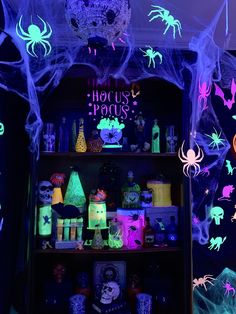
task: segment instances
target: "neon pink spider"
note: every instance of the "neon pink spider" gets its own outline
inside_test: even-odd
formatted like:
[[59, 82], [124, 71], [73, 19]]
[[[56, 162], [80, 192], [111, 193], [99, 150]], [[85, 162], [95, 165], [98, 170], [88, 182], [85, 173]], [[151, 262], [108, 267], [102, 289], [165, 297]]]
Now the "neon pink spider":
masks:
[[[210, 95], [211, 91], [211, 86], [207, 86], [206, 82], [202, 82], [204, 83], [200, 84], [200, 79], [199, 81], [199, 89], [198, 104], [202, 110], [203, 111], [207, 109], [208, 108], [207, 103], [207, 97]], [[203, 106], [201, 106], [202, 102], [203, 100]]]
[[189, 149], [186, 156], [183, 151], [184, 142], [186, 141], [183, 141], [182, 145], [178, 152], [178, 156], [181, 161], [185, 164], [183, 167], [183, 171], [184, 175], [190, 177], [190, 171], [191, 167], [194, 167], [194, 173], [193, 177], [197, 176], [200, 172], [200, 167], [198, 163], [200, 163], [202, 160], [204, 156], [204, 154], [202, 150], [198, 145], [196, 142], [197, 150], [198, 150], [196, 155], [195, 152], [193, 149]]
[[225, 284], [223, 281], [223, 288], [225, 288], [225, 291], [224, 296], [226, 293], [228, 297], [231, 290], [232, 292], [234, 297], [235, 293], [235, 288], [233, 288], [228, 280], [227, 280]]

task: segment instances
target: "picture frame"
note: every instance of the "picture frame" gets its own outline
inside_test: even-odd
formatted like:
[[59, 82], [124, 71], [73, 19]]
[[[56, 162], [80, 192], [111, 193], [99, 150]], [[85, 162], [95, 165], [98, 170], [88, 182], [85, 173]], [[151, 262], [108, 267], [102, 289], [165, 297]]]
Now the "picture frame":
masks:
[[126, 287], [126, 262], [124, 261], [96, 261], [94, 262], [93, 273], [93, 283], [95, 295], [94, 294], [95, 300], [100, 300], [103, 283], [110, 281], [114, 281], [117, 282], [120, 287], [121, 293], [121, 298], [123, 297], [124, 291]]

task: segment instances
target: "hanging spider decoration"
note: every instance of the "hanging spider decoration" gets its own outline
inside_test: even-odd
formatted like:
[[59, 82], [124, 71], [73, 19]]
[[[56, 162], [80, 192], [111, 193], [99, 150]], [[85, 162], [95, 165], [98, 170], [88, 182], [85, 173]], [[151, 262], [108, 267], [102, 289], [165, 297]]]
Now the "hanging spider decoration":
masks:
[[155, 57], [158, 56], [160, 60], [160, 65], [162, 62], [162, 54], [157, 51], [154, 51], [152, 47], [150, 46], [146, 46], [148, 49], [146, 51], [140, 48], [139, 49], [145, 54], [142, 56], [147, 57], [149, 57], [149, 60], [148, 67], [152, 66], [151, 65], [152, 63], [153, 67], [154, 69], [155, 67]]
[[204, 81], [201, 85], [200, 83], [200, 79], [199, 81], [199, 89], [198, 104], [199, 106], [202, 110], [203, 111], [207, 109], [208, 108], [207, 103], [207, 97], [210, 95], [211, 91], [211, 86], [207, 86], [207, 83], [205, 82]]
[[43, 25], [43, 29], [41, 32], [40, 27], [32, 23], [28, 27], [28, 33], [24, 31], [24, 30], [21, 23], [22, 23], [22, 16], [23, 18], [22, 14], [19, 20], [19, 21], [16, 25], [16, 34], [23, 40], [27, 42], [26, 46], [26, 50], [28, 54], [29, 54], [33, 57], [38, 57], [35, 51], [35, 45], [38, 44], [42, 45], [44, 49], [44, 57], [45, 57], [50, 54], [51, 50], [51, 46], [48, 40], [51, 37], [52, 33], [52, 29], [48, 22], [45, 22], [41, 17], [37, 15], [38, 18], [42, 21]]
[[162, 21], [166, 23], [164, 24], [167, 25], [163, 33], [164, 36], [171, 26], [173, 29], [173, 37], [175, 40], [176, 26], [180, 37], [181, 37], [181, 31], [182, 27], [180, 21], [176, 19], [171, 15], [169, 14], [170, 12], [162, 7], [155, 5], [150, 5], [155, 8], [156, 8], [155, 10], [151, 10], [148, 15], [149, 16], [153, 14], [155, 14], [154, 17], [153, 15], [149, 21], [150, 22], [154, 20], [154, 19], [161, 18]]
[[212, 143], [211, 141], [209, 145], [208, 143], [208, 146], [211, 147], [211, 145], [213, 150], [216, 146], [219, 151], [219, 145], [225, 146], [224, 145], [224, 143], [222, 143], [226, 140], [221, 138], [220, 139], [221, 133], [221, 131], [218, 135], [218, 133], [214, 127], [213, 128], [215, 132], [214, 132], [210, 135], [206, 134], [204, 134], [212, 139]]
[[188, 149], [187, 154], [186, 156], [183, 151], [184, 143], [186, 141], [183, 141], [183, 142], [180, 149], [179, 148], [178, 155], [179, 159], [185, 164], [183, 167], [183, 174], [186, 176], [190, 177], [191, 171], [191, 167], [195, 168], [194, 169], [194, 173], [193, 177], [197, 176], [200, 172], [200, 165], [197, 163], [200, 163], [204, 157], [204, 154], [202, 150], [198, 145], [196, 142], [197, 150], [197, 155], [193, 149]]

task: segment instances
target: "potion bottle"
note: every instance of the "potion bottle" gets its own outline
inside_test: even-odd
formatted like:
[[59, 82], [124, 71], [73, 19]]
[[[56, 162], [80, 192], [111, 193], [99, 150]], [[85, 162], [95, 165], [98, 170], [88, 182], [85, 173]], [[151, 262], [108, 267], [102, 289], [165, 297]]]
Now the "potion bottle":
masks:
[[75, 151], [78, 152], [86, 152], [87, 148], [87, 145], [85, 140], [84, 131], [84, 120], [82, 117], [79, 121], [79, 131], [75, 147]]
[[166, 232], [164, 224], [162, 221], [162, 218], [158, 218], [156, 219], [155, 232], [156, 230], [155, 242], [157, 245], [162, 246], [165, 244], [166, 234]]
[[62, 119], [61, 123], [59, 127], [58, 142], [58, 152], [68, 152], [69, 150], [69, 132], [65, 117], [62, 117]]
[[155, 237], [155, 232], [153, 228], [151, 227], [150, 222], [150, 218], [148, 217], [146, 217], [145, 222], [145, 226], [143, 230], [143, 247], [148, 248], [153, 246], [154, 245]]
[[155, 118], [154, 123], [152, 130], [152, 153], [160, 153], [160, 128], [157, 123], [158, 123], [158, 120], [156, 119]]
[[178, 230], [177, 225], [175, 221], [175, 216], [170, 216], [170, 222], [166, 227], [167, 244], [170, 246], [175, 246], [177, 245], [178, 237]]
[[76, 144], [77, 136], [77, 127], [76, 120], [73, 120], [72, 126], [71, 129], [70, 144], [71, 151], [73, 151], [74, 153]]

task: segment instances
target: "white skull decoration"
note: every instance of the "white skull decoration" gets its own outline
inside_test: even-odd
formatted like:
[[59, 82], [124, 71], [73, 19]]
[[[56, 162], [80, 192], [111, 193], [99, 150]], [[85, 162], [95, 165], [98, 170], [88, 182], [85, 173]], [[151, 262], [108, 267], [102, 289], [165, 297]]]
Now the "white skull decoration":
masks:
[[120, 288], [118, 284], [114, 281], [110, 281], [105, 283], [104, 282], [101, 293], [101, 297], [100, 302], [104, 304], [110, 304], [119, 297], [120, 293]]
[[50, 134], [44, 133], [43, 135], [44, 147], [44, 151], [47, 152], [54, 152], [55, 150], [55, 134]]
[[48, 181], [40, 181], [38, 187], [38, 199], [39, 203], [44, 204], [51, 204], [52, 200], [53, 189], [53, 185]]

